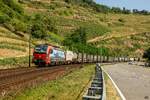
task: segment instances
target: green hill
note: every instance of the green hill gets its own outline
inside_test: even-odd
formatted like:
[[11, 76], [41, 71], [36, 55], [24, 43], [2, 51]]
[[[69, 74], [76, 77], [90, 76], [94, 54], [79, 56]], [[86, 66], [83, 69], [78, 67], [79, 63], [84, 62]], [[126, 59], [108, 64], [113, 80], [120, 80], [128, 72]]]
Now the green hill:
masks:
[[[37, 43], [44, 43], [49, 42], [53, 43], [57, 45], [61, 45], [62, 41], [70, 34], [74, 33], [74, 31], [80, 27], [84, 27], [86, 31], [87, 35], [88, 43], [100, 47], [102, 46], [109, 49], [111, 55], [115, 55], [120, 54], [126, 55], [141, 56], [144, 50], [149, 46], [150, 46], [149, 41], [150, 35], [149, 37], [150, 27], [150, 15], [130, 14], [127, 9], [126, 11], [112, 9], [106, 6], [97, 4], [90, 0], [31, 0], [0, 0], [0, 37], [1, 35], [0, 42], [1, 42], [0, 49], [1, 51], [0, 56], [3, 57], [7, 56], [14, 57], [14, 55], [27, 55], [28, 51], [27, 49], [28, 45], [28, 37], [31, 32], [32, 36], [32, 41], [33, 45]], [[3, 53], [7, 50], [11, 53]], [[10, 51], [12, 50], [16, 53], [12, 54]], [[115, 53], [118, 52], [120, 53]]]

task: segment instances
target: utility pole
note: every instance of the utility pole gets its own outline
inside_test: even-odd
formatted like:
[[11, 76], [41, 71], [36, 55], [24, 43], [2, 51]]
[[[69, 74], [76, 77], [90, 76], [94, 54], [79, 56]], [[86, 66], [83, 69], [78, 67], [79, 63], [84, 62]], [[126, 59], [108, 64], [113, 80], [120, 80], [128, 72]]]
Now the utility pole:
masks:
[[98, 62], [98, 48], [97, 50], [97, 64]]
[[29, 44], [29, 67], [31, 67], [31, 60], [30, 56], [31, 52], [31, 38], [32, 34], [31, 36], [32, 31], [31, 26], [30, 24], [30, 29], [29, 38], [29, 42], [28, 40]]
[[84, 62], [84, 52], [82, 50], [82, 66]]
[[31, 67], [30, 60], [30, 56], [31, 52], [30, 47], [31, 49], [31, 35], [29, 35], [29, 67]]
[[100, 56], [101, 60], [101, 64], [102, 62], [102, 45], [101, 48], [101, 58]]

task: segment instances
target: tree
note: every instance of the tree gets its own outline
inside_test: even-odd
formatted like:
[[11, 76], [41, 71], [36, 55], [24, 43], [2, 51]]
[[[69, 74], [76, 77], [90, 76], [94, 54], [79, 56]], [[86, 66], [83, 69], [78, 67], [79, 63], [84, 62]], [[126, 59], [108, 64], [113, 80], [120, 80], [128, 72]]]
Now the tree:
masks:
[[146, 10], [142, 10], [140, 11], [137, 9], [133, 9], [133, 14], [138, 14], [149, 15], [150, 13], [150, 12]]
[[46, 26], [47, 30], [51, 32], [58, 33], [58, 29], [57, 31], [55, 21], [51, 20], [50, 17], [46, 17], [48, 16], [44, 17], [43, 21]]
[[65, 0], [65, 2], [70, 3], [77, 3], [81, 4], [82, 3], [86, 3], [90, 5], [94, 3], [96, 3], [92, 0]]
[[144, 58], [148, 59], [149, 62], [150, 60], [150, 48], [148, 49], [144, 52], [143, 57]]
[[70, 40], [70, 38], [73, 43], [77, 43], [86, 44], [87, 38], [86, 33], [87, 35], [85, 28], [81, 27], [79, 28], [76, 30], [75, 30], [73, 34], [72, 33], [68, 39]]
[[81, 27], [77, 29], [71, 34], [72, 35], [67, 36], [65, 40], [63, 41], [63, 45], [68, 47], [69, 48], [74, 51], [75, 50], [79, 52], [84, 51], [88, 51], [86, 49], [87, 35], [86, 37], [87, 32], [86, 34], [86, 29], [82, 27]]
[[133, 9], [133, 11], [131, 11], [135, 14], [139, 13], [138, 9]]
[[45, 26], [41, 21], [41, 23], [39, 22], [34, 22], [34, 23], [31, 28], [31, 33], [33, 37], [37, 38], [44, 39], [48, 36]]
[[118, 7], [113, 7], [111, 8], [112, 12], [117, 13], [122, 13], [122, 10]]
[[31, 30], [30, 31], [33, 37], [43, 39], [47, 39], [49, 37], [48, 32], [58, 33], [57, 32], [57, 28], [56, 30], [55, 22], [52, 20], [51, 20], [49, 16], [43, 15], [39, 13], [37, 14], [36, 14], [33, 16], [32, 17], [30, 22], [31, 26], [30, 25]]
[[98, 4], [96, 4], [95, 3], [94, 8], [97, 12], [106, 13], [110, 12], [111, 9], [107, 6]]
[[142, 10], [140, 13], [144, 15], [148, 15], [150, 13], [146, 10]]
[[125, 14], [130, 14], [132, 12], [130, 10], [125, 8], [126, 7], [123, 7], [123, 11], [121, 11]]
[[23, 9], [18, 3], [16, 0], [2, 0], [6, 5], [10, 7], [14, 10], [21, 14], [25, 13], [24, 12]]
[[10, 21], [10, 19], [8, 15], [1, 13], [0, 14], [0, 24], [2, 24]]
[[81, 43], [84, 44], [86, 44], [87, 40], [87, 34], [85, 28], [81, 27], [74, 32], [77, 32], [79, 34], [80, 38], [79, 38]]

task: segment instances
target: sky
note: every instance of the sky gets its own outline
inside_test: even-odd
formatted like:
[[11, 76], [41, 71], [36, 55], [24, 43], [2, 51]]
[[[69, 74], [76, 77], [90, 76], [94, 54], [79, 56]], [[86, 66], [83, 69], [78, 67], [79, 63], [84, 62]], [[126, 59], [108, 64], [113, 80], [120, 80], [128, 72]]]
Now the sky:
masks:
[[150, 12], [150, 0], [96, 0], [97, 3], [99, 3], [110, 6], [111, 7], [118, 7], [123, 8], [124, 7], [128, 9], [135, 9], [144, 10], [142, 9], [149, 10]]

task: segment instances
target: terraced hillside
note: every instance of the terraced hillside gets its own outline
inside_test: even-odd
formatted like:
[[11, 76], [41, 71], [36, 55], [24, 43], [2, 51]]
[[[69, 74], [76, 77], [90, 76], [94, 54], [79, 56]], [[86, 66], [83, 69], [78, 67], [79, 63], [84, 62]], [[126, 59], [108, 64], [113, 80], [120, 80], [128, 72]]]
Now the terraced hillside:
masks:
[[[111, 34], [106, 34], [102, 36], [99, 36], [89, 40], [89, 41], [87, 42], [92, 43], [98, 46], [104, 45], [114, 51], [116, 51], [116, 53], [114, 52], [115, 55], [119, 55], [117, 54], [124, 56], [128, 55], [136, 57], [141, 57], [143, 54], [144, 50], [150, 47], [150, 40], [149, 42], [150, 36], [150, 16], [138, 15], [128, 14], [130, 15], [116, 14], [107, 14], [106, 18], [105, 16], [106, 23], [107, 23], [109, 28], [112, 30]], [[104, 16], [105, 15], [99, 14], [102, 16]]]
[[27, 51], [28, 46], [27, 33], [26, 35], [24, 30], [23, 32], [24, 27], [22, 10], [18, 3], [13, 2], [11, 6], [6, 0], [5, 2], [1, 0], [0, 1], [0, 58], [6, 58], [10, 57], [23, 56], [27, 55], [28, 49]]
[[[33, 43], [41, 43], [50, 42], [55, 44], [60, 45], [64, 39], [64, 37], [71, 33], [75, 30], [81, 26], [85, 28], [87, 33], [88, 43], [91, 43], [99, 47], [104, 46], [110, 49], [112, 54], [117, 55], [118, 53], [124, 55], [141, 56], [144, 50], [145, 49], [150, 46], [149, 40], [150, 36], [150, 15], [126, 14], [104, 13], [95, 11], [92, 7], [85, 4], [84, 5], [75, 3], [71, 3], [65, 2], [68, 0], [18, 0], [19, 2], [12, 0], [14, 5], [17, 5], [18, 8], [16, 8], [12, 5], [6, 3], [5, 0], [0, 0], [0, 5], [3, 5], [3, 10], [0, 10], [0, 16], [5, 15], [9, 18], [0, 23], [0, 43], [1, 41], [0, 48], [0, 57], [12, 57], [20, 55], [27, 55], [28, 51], [27, 49], [28, 45], [28, 39], [29, 33], [35, 33], [34, 35], [39, 32], [38, 29], [43, 34], [37, 37], [41, 37], [46, 35], [47, 39], [32, 37]], [[34, 24], [38, 27], [36, 31], [32, 32], [29, 30]], [[42, 24], [43, 29], [39, 28], [38, 22]], [[13, 16], [9, 15], [10, 11], [6, 12], [8, 9], [11, 11]]]
[[11, 32], [7, 29], [3, 27], [0, 27], [0, 58], [5, 58], [19, 56], [24, 56], [28, 54], [28, 41], [25, 40], [21, 38], [17, 35]]
[[[119, 55], [123, 55], [140, 56], [143, 54], [144, 50], [150, 46], [149, 41], [150, 24], [150, 17], [149, 15], [145, 15], [123, 14], [115, 14], [109, 13], [105, 14], [96, 12], [91, 8], [90, 7], [86, 8], [78, 5], [67, 4], [67, 3], [61, 0], [55, 0], [48, 3], [40, 3], [46, 6], [40, 7], [38, 7], [35, 5], [31, 7], [27, 7], [26, 11], [30, 11], [27, 9], [37, 9], [37, 11], [42, 11], [41, 9], [43, 9], [43, 13], [44, 12], [49, 14], [54, 21], [55, 19], [56, 26], [59, 31], [58, 33], [62, 36], [66, 35], [66, 34], [80, 26], [86, 26], [86, 29], [87, 27], [89, 33], [88, 34], [89, 43], [94, 43], [98, 47], [102, 45], [101, 39], [102, 41], [103, 39], [105, 47], [111, 49], [113, 53], [111, 54], [115, 54], [117, 55], [116, 51], [118, 50], [119, 51]], [[47, 10], [48, 7], [52, 9], [48, 10], [50, 9]], [[144, 40], [144, 43], [140, 42]], [[25, 5], [28, 6], [30, 5]], [[136, 38], [135, 40], [134, 37]], [[138, 38], [135, 37], [140, 37]]]

